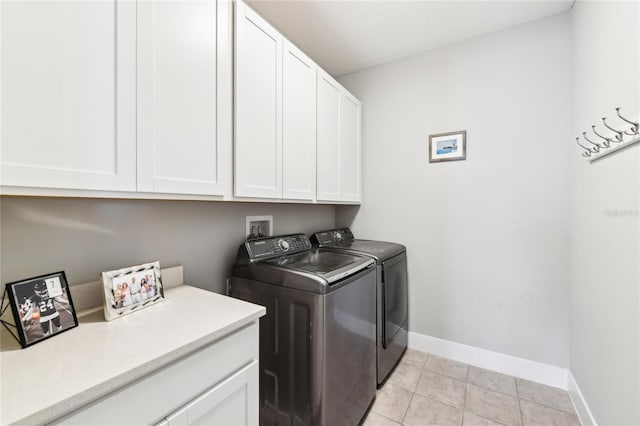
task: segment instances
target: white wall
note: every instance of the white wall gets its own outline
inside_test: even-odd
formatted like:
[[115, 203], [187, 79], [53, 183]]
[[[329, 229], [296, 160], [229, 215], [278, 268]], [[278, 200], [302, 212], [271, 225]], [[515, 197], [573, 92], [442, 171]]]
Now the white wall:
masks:
[[274, 234], [281, 234], [302, 232], [307, 234], [334, 226], [334, 207], [325, 205], [176, 201], [2, 197], [0, 207], [1, 283], [65, 269], [70, 285], [100, 280], [101, 272], [159, 259], [162, 267], [184, 265], [185, 283], [222, 293], [236, 256], [238, 247], [245, 238], [245, 216], [250, 215], [274, 215]]
[[[571, 54], [569, 18], [566, 14], [499, 32], [341, 78], [341, 82], [363, 101], [363, 205], [360, 209], [337, 207], [337, 225], [351, 225], [357, 237], [396, 241], [408, 245], [410, 293], [410, 331], [563, 367], [569, 364], [569, 257], [569, 193], [568, 156], [572, 154], [570, 127]], [[428, 134], [467, 129], [467, 161], [428, 164]]]
[[[597, 423], [603, 425], [640, 425], [640, 331], [639, 327], [640, 243], [639, 193], [640, 189], [640, 146], [636, 146], [589, 165], [577, 152], [572, 152], [572, 234], [571, 241], [572, 259], [571, 302], [571, 370], [587, 401]], [[637, 119], [640, 115], [640, 7], [638, 2], [578, 1], [571, 12], [574, 35], [575, 74], [574, 79], [574, 122], [572, 130], [576, 136], [598, 123], [603, 116], [609, 117], [608, 122], [618, 124], [614, 108], [620, 106], [624, 115]]]

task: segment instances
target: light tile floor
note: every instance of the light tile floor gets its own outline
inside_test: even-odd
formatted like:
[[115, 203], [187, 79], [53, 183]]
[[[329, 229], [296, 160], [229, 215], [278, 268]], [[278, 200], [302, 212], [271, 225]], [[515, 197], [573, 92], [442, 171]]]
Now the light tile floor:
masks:
[[407, 348], [405, 355], [386, 382], [377, 392], [376, 399], [363, 423], [364, 426], [415, 426], [420, 425], [463, 426], [580, 426], [579, 421], [566, 391], [461, 363]]

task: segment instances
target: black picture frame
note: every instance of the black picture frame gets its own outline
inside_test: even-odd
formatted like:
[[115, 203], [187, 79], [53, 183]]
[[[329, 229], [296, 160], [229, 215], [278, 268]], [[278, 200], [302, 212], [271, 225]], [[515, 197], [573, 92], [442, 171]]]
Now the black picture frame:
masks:
[[25, 348], [79, 326], [67, 280], [64, 270], [6, 284], [6, 289], [13, 314], [18, 338], [22, 347]]

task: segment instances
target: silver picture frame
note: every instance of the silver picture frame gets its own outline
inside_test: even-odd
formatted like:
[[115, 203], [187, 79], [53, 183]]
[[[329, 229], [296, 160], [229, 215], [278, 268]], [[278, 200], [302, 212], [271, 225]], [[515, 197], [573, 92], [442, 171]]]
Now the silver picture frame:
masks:
[[429, 163], [438, 162], [455, 161], [466, 160], [466, 130], [452, 132], [435, 134], [429, 135]]
[[159, 261], [147, 263], [102, 273], [104, 304], [104, 312], [105, 320], [110, 321], [121, 317], [165, 300]]

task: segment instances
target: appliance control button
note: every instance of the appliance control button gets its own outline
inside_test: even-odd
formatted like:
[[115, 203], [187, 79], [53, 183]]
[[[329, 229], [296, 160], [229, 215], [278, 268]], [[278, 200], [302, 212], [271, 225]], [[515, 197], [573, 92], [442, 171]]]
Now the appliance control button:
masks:
[[282, 251], [288, 251], [290, 246], [289, 247], [289, 243], [285, 240], [281, 239], [278, 243], [279, 246]]

